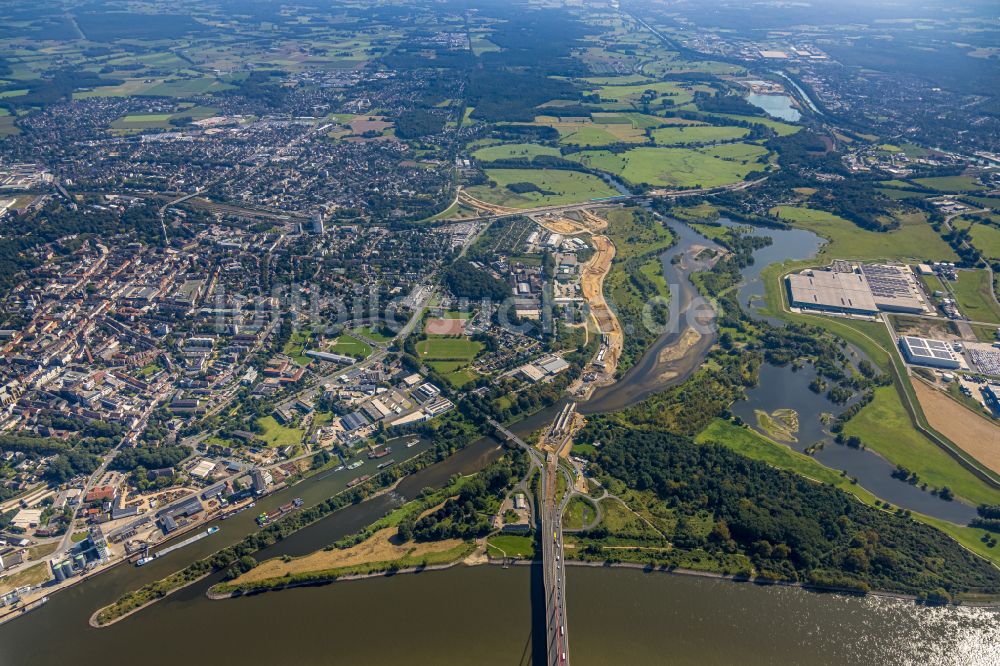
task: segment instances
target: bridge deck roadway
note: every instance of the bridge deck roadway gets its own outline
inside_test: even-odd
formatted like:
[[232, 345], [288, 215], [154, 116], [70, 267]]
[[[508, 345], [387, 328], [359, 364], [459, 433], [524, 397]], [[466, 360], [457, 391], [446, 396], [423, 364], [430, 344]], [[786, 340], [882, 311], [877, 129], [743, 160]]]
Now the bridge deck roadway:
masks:
[[549, 453], [543, 461], [541, 452], [525, 443], [522, 439], [491, 418], [489, 422], [503, 438], [518, 445], [527, 451], [535, 464], [542, 468], [542, 496], [539, 510], [541, 527], [543, 579], [545, 606], [546, 636], [546, 653], [548, 666], [569, 666], [568, 624], [565, 601], [565, 579], [562, 526], [560, 518], [563, 506], [556, 503], [559, 470], [558, 457], [555, 453]]

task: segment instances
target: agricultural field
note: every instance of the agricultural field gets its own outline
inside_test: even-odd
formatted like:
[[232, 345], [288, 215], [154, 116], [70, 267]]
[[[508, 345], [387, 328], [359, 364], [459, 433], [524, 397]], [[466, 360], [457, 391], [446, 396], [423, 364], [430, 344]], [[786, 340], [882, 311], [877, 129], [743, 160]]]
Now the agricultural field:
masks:
[[676, 117], [668, 118], [635, 112], [626, 112], [622, 113], [595, 113], [591, 116], [597, 122], [628, 122], [641, 129], [656, 128], [670, 126], [699, 126], [704, 124], [697, 120]]
[[127, 79], [121, 84], [110, 86], [101, 86], [90, 89], [73, 92], [72, 99], [85, 99], [97, 97], [125, 97], [142, 94], [146, 90], [159, 84], [161, 82], [150, 83], [147, 79]]
[[600, 76], [581, 79], [581, 82], [593, 86], [620, 86], [655, 83], [655, 80], [639, 74], [619, 76]]
[[172, 114], [151, 114], [134, 114], [125, 116], [113, 122], [112, 127], [116, 129], [144, 129], [162, 127], [169, 127], [167, 122], [172, 116]]
[[904, 189], [915, 189], [913, 184], [909, 183], [909, 182], [897, 179], [890, 180], [880, 181], [880, 185], [891, 188]]
[[20, 133], [20, 129], [15, 124], [15, 118], [8, 113], [5, 109], [0, 109], [0, 137], [16, 135]]
[[976, 224], [971, 227], [970, 232], [973, 244], [985, 257], [992, 259], [1000, 258], [1000, 230], [995, 226], [983, 224]]
[[152, 129], [162, 129], [166, 130], [174, 128], [170, 121], [190, 117], [193, 121], [211, 117], [216, 114], [218, 110], [211, 107], [197, 106], [191, 108], [181, 109], [173, 113], [160, 113], [132, 114], [124, 116], [116, 120], [111, 124], [111, 128], [124, 133], [137, 132]]
[[985, 270], [960, 270], [958, 274], [958, 280], [950, 283], [952, 291], [963, 314], [970, 319], [991, 324], [1000, 324], [1000, 308], [994, 295], [989, 272]]
[[[974, 411], [957, 400], [917, 379], [913, 379], [912, 384], [922, 409], [930, 425], [983, 465], [995, 473], [1000, 475], [1000, 447], [995, 446], [998, 433], [996, 421], [983, 415], [982, 407], [977, 401], [967, 398], [972, 403]], [[962, 397], [958, 390], [954, 390], [957, 396]]]
[[935, 177], [915, 179], [913, 182], [923, 187], [944, 192], [971, 192], [986, 189], [977, 183], [969, 176], [947, 176], [945, 177]]
[[137, 93], [143, 96], [178, 97], [187, 97], [214, 92], [220, 92], [234, 87], [212, 77], [202, 77], [198, 78], [185, 78], [168, 80]]
[[827, 212], [808, 208], [792, 206], [779, 206], [771, 211], [781, 219], [792, 222], [794, 226], [812, 231], [830, 240], [820, 251], [819, 257], [821, 261], [831, 261], [837, 258], [866, 259], [903, 259], [949, 261], [959, 260], [953, 251], [923, 219], [911, 218], [904, 220], [900, 228], [889, 232], [875, 232], [862, 229], [849, 221]]
[[646, 143], [647, 139], [644, 130], [634, 127], [630, 124], [614, 123], [601, 124], [591, 123], [581, 123], [572, 128], [557, 127], [561, 134], [567, 132], [560, 138], [560, 143], [583, 147], [596, 147], [612, 145], [618, 143]]
[[[591, 199], [613, 196], [617, 194], [614, 189], [597, 176], [575, 171], [543, 169], [487, 169], [486, 174], [497, 186], [480, 185], [468, 188], [469, 194], [478, 199], [494, 204], [518, 208], [531, 208], [541, 206], [558, 205], [585, 202]], [[516, 193], [506, 187], [515, 183], [530, 183], [538, 187], [539, 191]]]
[[648, 140], [642, 128], [622, 115], [610, 114], [603, 117], [597, 117], [592, 120], [564, 120], [554, 116], [537, 116], [533, 124], [552, 127], [560, 133], [560, 143], [584, 147], [597, 147], [623, 143], [643, 143]]
[[956, 495], [974, 503], [995, 503], [1000, 501], [1000, 492], [994, 490], [963, 467], [947, 453], [914, 429], [893, 385], [875, 389], [875, 398], [844, 426], [844, 435], [859, 437], [865, 446], [885, 457], [894, 464], [902, 465], [919, 475], [921, 483], [926, 482], [930, 487], [937, 488], [948, 486]]
[[478, 57], [484, 53], [500, 51], [500, 47], [489, 40], [487, 35], [483, 33], [475, 33], [471, 35], [471, 47], [474, 55]]
[[897, 201], [908, 199], [923, 199], [930, 195], [926, 193], [922, 193], [917, 191], [911, 190], [891, 188], [884, 187], [882, 188], [877, 188], [877, 191], [892, 200]]
[[382, 136], [391, 136], [393, 131], [393, 123], [385, 120], [382, 116], [356, 116], [347, 123], [354, 135], [361, 135], [367, 132], [375, 132]]
[[711, 114], [711, 117], [718, 119], [725, 119], [742, 121], [765, 125], [773, 130], [780, 136], [787, 136], [796, 133], [802, 129], [802, 126], [788, 123], [768, 117], [758, 116], [747, 116], [736, 114]]
[[697, 60], [687, 60], [680, 57], [674, 52], [668, 52], [673, 56], [669, 58], [655, 58], [648, 65], [644, 67], [644, 71], [651, 75], [660, 76], [683, 73], [698, 72], [715, 75], [742, 75], [745, 71], [742, 66], [717, 61]]
[[522, 159], [532, 159], [540, 155], [560, 156], [560, 152], [557, 148], [533, 143], [517, 143], [515, 144], [505, 144], [483, 147], [472, 153], [472, 157], [478, 160], [486, 162], [499, 160]]
[[765, 148], [749, 144], [729, 144], [701, 149], [693, 149], [658, 147], [640, 147], [618, 154], [605, 151], [587, 151], [569, 156], [587, 166], [616, 175], [631, 183], [676, 188], [710, 188], [740, 182], [749, 172], [762, 167], [756, 160], [768, 154]]
[[980, 196], [965, 195], [960, 197], [960, 200], [971, 205], [986, 208], [990, 208], [994, 211], [1000, 211], [1000, 197]]
[[670, 145], [703, 144], [737, 140], [742, 138], [749, 134], [749, 129], [731, 126], [723, 126], [701, 125], [703, 126], [675, 127], [666, 127], [653, 130], [652, 134], [656, 145]]
[[169, 51], [154, 51], [154, 52], [135, 55], [136, 54], [129, 54], [111, 58], [105, 61], [106, 65], [118, 66], [125, 65], [140, 65], [161, 70], [170, 70], [174, 71], [184, 69], [188, 67], [190, 63], [186, 61], [174, 53]]
[[[693, 94], [681, 84], [673, 82], [662, 82], [642, 83], [627, 85], [604, 85], [590, 92], [600, 95], [601, 101], [614, 102], [637, 102], [646, 95], [651, 106], [656, 106], [664, 99], [669, 99], [677, 106], [689, 103], [693, 100]], [[653, 95], [647, 95], [648, 91], [652, 91]]]

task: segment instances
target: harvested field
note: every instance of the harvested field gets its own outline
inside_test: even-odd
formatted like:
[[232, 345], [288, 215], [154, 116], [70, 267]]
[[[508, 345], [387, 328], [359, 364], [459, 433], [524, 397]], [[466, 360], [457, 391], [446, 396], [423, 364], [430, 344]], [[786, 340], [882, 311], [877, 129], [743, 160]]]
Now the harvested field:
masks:
[[1000, 426], [966, 408], [943, 393], [932, 388], [922, 381], [913, 379], [912, 383], [921, 406], [930, 425], [982, 464], [996, 473], [1000, 473]]
[[428, 334], [437, 335], [458, 336], [463, 334], [465, 321], [463, 319], [451, 318], [429, 318], [426, 323], [425, 329]]
[[353, 133], [360, 135], [368, 131], [382, 132], [388, 128], [392, 127], [392, 123], [379, 119], [370, 119], [366, 118], [357, 118], [351, 121], [349, 125]]

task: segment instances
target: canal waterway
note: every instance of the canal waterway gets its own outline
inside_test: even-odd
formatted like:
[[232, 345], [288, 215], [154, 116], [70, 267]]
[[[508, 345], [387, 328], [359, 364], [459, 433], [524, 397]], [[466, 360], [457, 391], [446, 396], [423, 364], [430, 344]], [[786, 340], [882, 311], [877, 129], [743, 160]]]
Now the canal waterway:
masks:
[[822, 111], [817, 106], [809, 95], [790, 77], [785, 72], [779, 71], [773, 72], [783, 78], [795, 89], [811, 111], [819, 115], [824, 115]]

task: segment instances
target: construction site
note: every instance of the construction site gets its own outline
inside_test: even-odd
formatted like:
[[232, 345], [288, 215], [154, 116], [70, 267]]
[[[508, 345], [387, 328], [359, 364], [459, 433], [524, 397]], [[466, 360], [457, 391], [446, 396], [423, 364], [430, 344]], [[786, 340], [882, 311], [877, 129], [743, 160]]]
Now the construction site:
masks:
[[579, 286], [581, 294], [588, 307], [588, 335], [592, 331], [601, 334], [601, 346], [585, 376], [590, 379], [575, 387], [578, 394], [586, 396], [596, 387], [613, 383], [622, 352], [624, 340], [621, 323], [605, 298], [604, 283], [615, 257], [616, 249], [609, 237], [603, 233], [608, 229], [608, 221], [591, 210], [618, 206], [612, 202], [598, 204], [594, 203], [547, 207], [528, 210], [507, 207], [482, 201], [460, 189], [456, 199], [458, 203], [494, 216], [524, 215], [556, 237], [588, 236], [593, 255], [580, 268]]
[[562, 214], [556, 213], [545, 213], [529, 215], [536, 222], [551, 232], [564, 235], [589, 235], [593, 254], [581, 269], [580, 280], [581, 293], [589, 308], [589, 316], [595, 329], [602, 337], [601, 346], [592, 364], [597, 375], [594, 381], [588, 383], [591, 391], [594, 387], [613, 382], [623, 347], [623, 331], [619, 320], [607, 302], [604, 293], [604, 281], [610, 270], [617, 250], [610, 238], [602, 233], [608, 228], [608, 221], [587, 209]]

